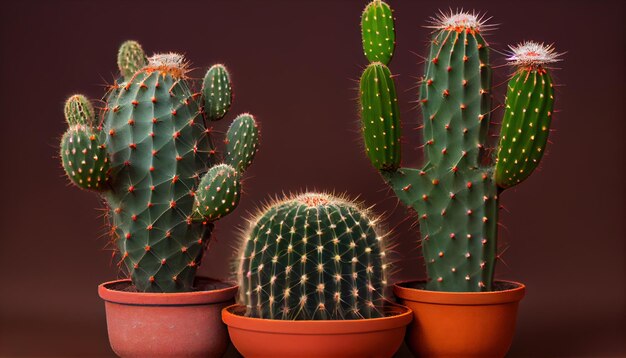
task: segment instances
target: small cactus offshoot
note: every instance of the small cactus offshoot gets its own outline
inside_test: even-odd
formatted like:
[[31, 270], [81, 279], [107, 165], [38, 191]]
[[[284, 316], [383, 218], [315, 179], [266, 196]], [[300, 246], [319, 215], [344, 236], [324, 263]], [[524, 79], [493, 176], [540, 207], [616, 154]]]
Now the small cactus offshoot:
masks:
[[[223, 118], [230, 104], [230, 95], [225, 95], [223, 90], [232, 88], [224, 66], [219, 67], [219, 85], [193, 90], [186, 74], [187, 66], [183, 56], [172, 53], [154, 55], [147, 60], [138, 42], [128, 41], [122, 44], [118, 54], [118, 65], [121, 74], [120, 81], [112, 86], [104, 98], [104, 105], [97, 123], [91, 102], [81, 95], [73, 95], [66, 103], [65, 114], [69, 127], [61, 142], [61, 156], [63, 167], [71, 182], [82, 188], [99, 192], [106, 200], [113, 238], [119, 253], [119, 265], [125, 267], [137, 290], [145, 292], [181, 292], [193, 290], [194, 277], [210, 238], [214, 221], [232, 212], [238, 204], [241, 193], [240, 180], [242, 173], [250, 164], [258, 148], [259, 137], [256, 121], [248, 114], [238, 117], [234, 129], [228, 131], [228, 152], [223, 159], [213, 144], [211, 127], [207, 127], [208, 121]], [[222, 98], [218, 117], [204, 109], [214, 110], [214, 98]]]
[[400, 123], [396, 92], [393, 77], [386, 65], [394, 49], [386, 45], [396, 36], [384, 31], [394, 28], [391, 10], [385, 10], [386, 17], [373, 20], [373, 9], [387, 9], [388, 5], [379, 0], [374, 0], [364, 9], [361, 26], [364, 52], [370, 63], [361, 77], [360, 100], [363, 137], [368, 158], [392, 188], [400, 200], [415, 210], [419, 218], [422, 246], [428, 277], [426, 289], [440, 291], [492, 291], [497, 249], [498, 198], [501, 191], [525, 180], [537, 167], [545, 150], [553, 111], [554, 93], [548, 65], [560, 59], [552, 47], [530, 41], [511, 48], [510, 62], [516, 70], [509, 82], [496, 158], [487, 155], [487, 139], [492, 109], [491, 70], [489, 59], [489, 47], [482, 34], [491, 27], [480, 15], [464, 11], [439, 14], [432, 22], [433, 33], [420, 90], [419, 100], [423, 116], [423, 145], [426, 164], [421, 168], [402, 168], [400, 161]]
[[123, 42], [119, 49], [117, 58], [118, 68], [125, 81], [130, 80], [133, 75], [139, 70], [148, 64], [147, 58], [141, 45], [137, 41], [130, 40]]
[[370, 318], [381, 317], [388, 266], [386, 262], [385, 238], [378, 225], [378, 219], [359, 205], [346, 199], [322, 193], [307, 193], [289, 197], [269, 205], [250, 220], [250, 226], [244, 235], [240, 255], [238, 278], [240, 290], [240, 303], [246, 306], [248, 317], [289, 320], [325, 320]]

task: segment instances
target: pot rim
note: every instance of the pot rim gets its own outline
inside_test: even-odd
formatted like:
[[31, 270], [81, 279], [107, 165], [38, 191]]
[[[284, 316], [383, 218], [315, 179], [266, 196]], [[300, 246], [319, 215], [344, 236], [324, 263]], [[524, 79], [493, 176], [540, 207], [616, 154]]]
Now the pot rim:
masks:
[[199, 276], [195, 278], [206, 279], [222, 282], [231, 285], [228, 287], [211, 290], [184, 292], [169, 293], [139, 292], [120, 291], [110, 288], [113, 286], [122, 283], [131, 282], [129, 278], [110, 281], [102, 283], [98, 286], [98, 294], [106, 302], [128, 305], [155, 306], [171, 306], [204, 305], [225, 302], [233, 299], [238, 289], [237, 285], [231, 283]]
[[231, 305], [222, 309], [222, 320], [230, 328], [235, 328], [248, 331], [262, 332], [267, 333], [309, 335], [328, 335], [361, 333], [390, 330], [407, 326], [413, 320], [413, 311], [407, 307], [393, 303], [388, 305], [385, 309], [396, 314], [387, 317], [377, 318], [346, 320], [282, 320], [266, 319], [247, 317], [233, 313], [235, 309], [243, 308], [244, 306], [237, 304]]
[[495, 282], [507, 283], [515, 286], [514, 288], [497, 291], [479, 292], [456, 292], [434, 291], [412, 288], [403, 285], [412, 284], [418, 282], [427, 282], [423, 280], [413, 280], [401, 281], [394, 284], [393, 289], [394, 295], [403, 300], [446, 305], [493, 305], [502, 304], [520, 301], [524, 296], [526, 286], [522, 283], [506, 280], [496, 280]]

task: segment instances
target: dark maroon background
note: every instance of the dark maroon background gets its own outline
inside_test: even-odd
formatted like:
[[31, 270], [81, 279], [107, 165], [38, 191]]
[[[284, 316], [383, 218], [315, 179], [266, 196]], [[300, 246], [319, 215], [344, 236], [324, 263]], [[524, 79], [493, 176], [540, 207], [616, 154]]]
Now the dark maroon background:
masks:
[[[332, 190], [358, 197], [385, 214], [399, 244], [398, 280], [423, 276], [417, 245], [417, 231], [360, 149], [355, 84], [366, 62], [360, 47], [359, 18], [366, 1], [161, 1], [25, 1], [4, 3], [0, 9], [0, 109], [1, 127], [0, 219], [0, 356], [111, 356], [107, 341], [103, 305], [96, 293], [96, 284], [116, 277], [116, 268], [105, 246], [104, 223], [96, 196], [68, 186], [56, 157], [58, 139], [65, 128], [62, 113], [64, 98], [77, 91], [99, 99], [105, 82], [114, 78], [116, 47], [125, 39], [138, 39], [147, 51], [182, 51], [198, 70], [191, 74], [199, 78], [210, 64], [223, 61], [231, 71], [237, 96], [231, 114], [218, 126], [223, 130], [236, 114], [246, 110], [256, 114], [262, 125], [262, 146], [245, 182], [246, 195], [236, 213], [219, 222], [215, 240], [200, 272], [225, 279], [229, 273], [231, 252], [244, 215], [272, 195], [306, 189]], [[558, 51], [568, 51], [554, 75], [558, 84], [553, 140], [540, 171], [521, 186], [504, 193], [501, 237], [505, 263], [498, 266], [498, 277], [524, 282], [528, 287], [519, 315], [517, 335], [509, 356], [625, 356], [624, 342], [624, 135], [623, 6], [617, 1], [390, 1], [396, 10], [398, 47], [390, 69], [397, 75], [405, 133], [405, 164], [418, 165], [418, 114], [414, 107], [416, 81], [423, 68], [418, 54], [424, 54], [429, 30], [421, 26], [438, 9], [461, 7], [487, 12], [499, 26], [487, 38], [495, 50], [504, 50], [507, 44], [529, 39], [556, 43]], [[508, 68], [500, 67], [495, 70], [496, 103], [501, 103]], [[503, 55], [493, 52], [493, 65], [503, 65]]]

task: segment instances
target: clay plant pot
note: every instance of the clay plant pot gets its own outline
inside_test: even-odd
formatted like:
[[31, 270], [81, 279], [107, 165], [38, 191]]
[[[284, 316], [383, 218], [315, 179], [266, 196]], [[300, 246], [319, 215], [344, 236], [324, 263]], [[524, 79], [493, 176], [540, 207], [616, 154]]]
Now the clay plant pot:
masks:
[[521, 283], [506, 281], [497, 281], [494, 285], [495, 290], [490, 292], [442, 292], [419, 289], [425, 285], [425, 281], [414, 281], [394, 284], [394, 293], [400, 302], [413, 310], [414, 318], [407, 331], [406, 342], [413, 354], [418, 357], [504, 357], [509, 350], [514, 334], [518, 305], [525, 292], [525, 286]]
[[386, 315], [382, 318], [355, 320], [314, 320], [306, 321], [261, 319], [244, 317], [245, 307], [236, 304], [223, 309], [222, 317], [227, 326], [231, 340], [236, 348], [245, 358], [305, 357], [328, 358], [335, 357], [340, 358], [357, 357], [361, 358], [370, 357], [391, 357], [399, 348], [405, 335], [406, 327], [412, 320], [412, 311], [406, 307], [391, 305], [386, 308]]
[[98, 286], [98, 293], [105, 303], [109, 339], [113, 352], [122, 357], [221, 357], [227, 349], [229, 341], [226, 328], [221, 321], [221, 310], [234, 302], [237, 286], [206, 278], [197, 277], [195, 283], [199, 291], [179, 293], [147, 293], [132, 291], [133, 287], [129, 279], [107, 282]]

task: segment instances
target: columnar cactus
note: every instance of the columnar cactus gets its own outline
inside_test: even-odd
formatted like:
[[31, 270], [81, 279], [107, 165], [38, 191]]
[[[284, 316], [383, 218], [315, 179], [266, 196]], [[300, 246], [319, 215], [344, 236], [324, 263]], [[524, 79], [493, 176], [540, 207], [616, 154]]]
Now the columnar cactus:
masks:
[[[193, 91], [186, 75], [187, 65], [181, 54], [156, 54], [146, 62], [141, 45], [129, 40], [120, 47], [118, 62], [122, 82], [114, 84], [106, 96], [100, 119], [96, 122], [93, 108], [85, 96], [73, 96], [67, 101], [65, 113], [70, 127], [62, 138], [61, 155], [63, 166], [71, 182], [84, 189], [96, 191], [103, 195], [108, 206], [111, 229], [121, 260], [137, 290], [147, 292], [182, 292], [192, 290], [195, 273], [209, 241], [214, 221], [231, 212], [237, 205], [241, 193], [240, 176], [252, 159], [258, 147], [258, 127], [250, 114], [241, 115], [227, 133], [229, 149], [232, 142], [243, 143], [227, 154], [223, 165], [211, 138], [212, 128], [207, 125], [209, 120], [216, 120], [224, 116], [230, 105], [230, 81], [225, 68], [220, 65], [220, 71], [209, 71], [204, 83], [212, 85], [203, 87], [199, 94]], [[207, 115], [207, 108], [214, 114], [215, 98], [220, 98], [219, 117]]]
[[365, 8], [362, 17], [362, 35], [365, 55], [371, 62], [361, 77], [360, 90], [361, 119], [366, 152], [371, 162], [393, 189], [398, 198], [418, 213], [422, 245], [428, 276], [427, 289], [439, 291], [492, 291], [497, 251], [498, 196], [502, 190], [517, 184], [529, 176], [538, 164], [545, 149], [553, 107], [553, 89], [547, 64], [559, 60], [551, 46], [528, 42], [512, 48], [510, 60], [516, 69], [509, 83], [501, 135], [496, 157], [493, 161], [486, 153], [491, 107], [491, 68], [489, 62], [489, 46], [481, 34], [490, 27], [476, 14], [461, 11], [438, 17], [433, 24], [434, 31], [420, 91], [420, 101], [424, 120], [423, 129], [425, 165], [420, 169], [400, 167], [400, 123], [394, 79], [385, 63], [392, 57], [394, 47], [388, 41], [396, 37], [381, 29], [393, 29], [393, 19], [388, 10], [381, 13], [388, 5], [379, 0], [375, 0]]
[[293, 320], [354, 319], [381, 317], [387, 268], [383, 238], [377, 226], [377, 218], [372, 217], [371, 213], [352, 202], [326, 194], [306, 193], [277, 202], [263, 210], [251, 221], [242, 244], [238, 275], [240, 291], [240, 302], [247, 307], [247, 316], [259, 318]]

